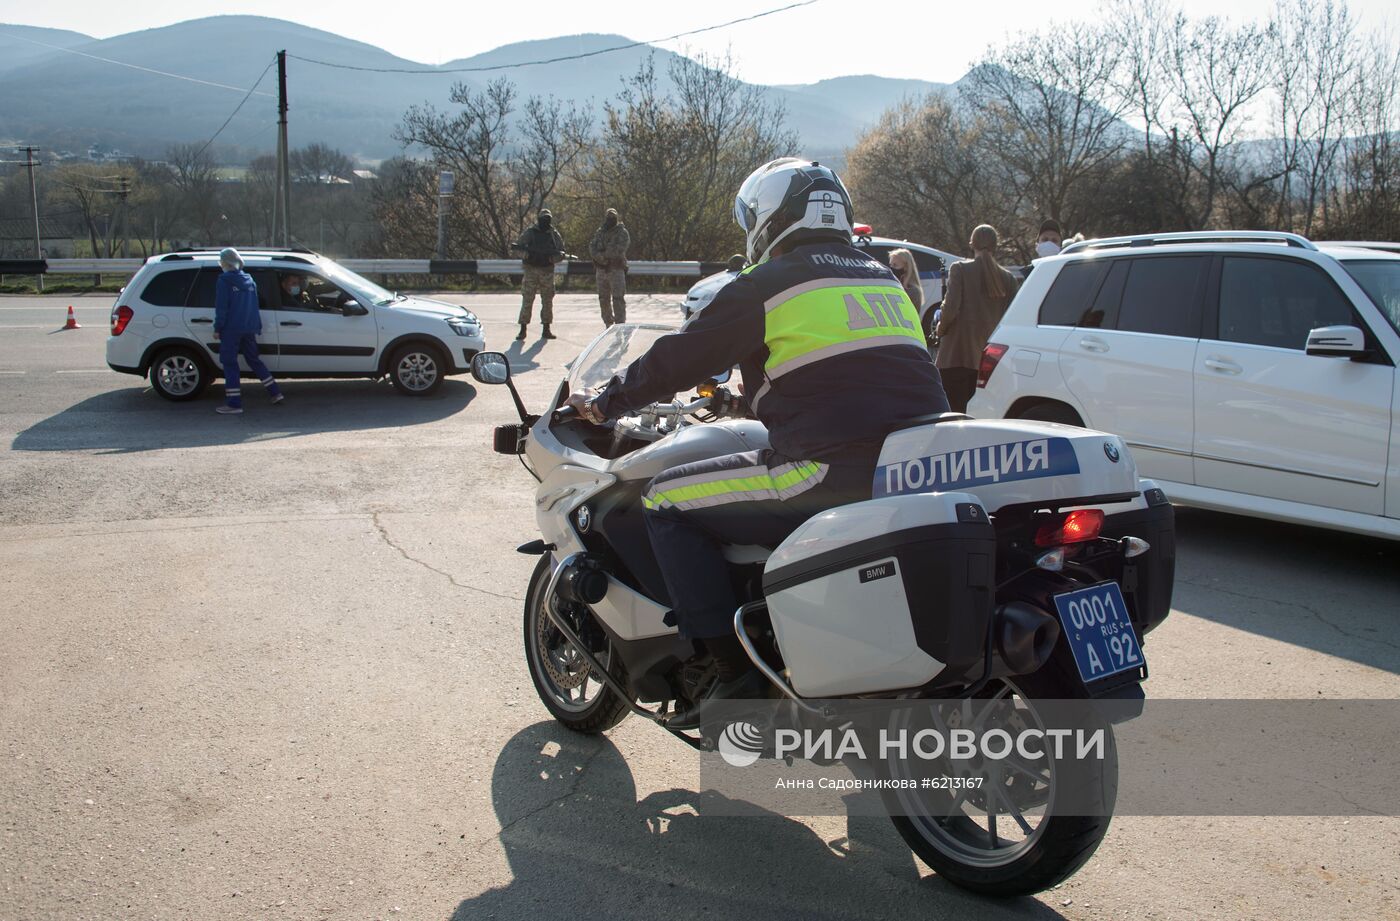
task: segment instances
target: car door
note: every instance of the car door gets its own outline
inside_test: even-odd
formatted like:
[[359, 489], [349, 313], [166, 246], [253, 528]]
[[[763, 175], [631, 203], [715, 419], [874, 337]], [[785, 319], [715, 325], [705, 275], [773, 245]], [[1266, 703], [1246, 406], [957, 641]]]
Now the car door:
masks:
[[[212, 266], [200, 267], [190, 289], [184, 312], [184, 322], [192, 337], [203, 345], [207, 354], [215, 364], [219, 364], [219, 343], [213, 337], [216, 283], [222, 269]], [[276, 372], [281, 369], [278, 351], [278, 329], [273, 318], [267, 311], [262, 303], [262, 331], [257, 337], [260, 356], [271, 371]], [[248, 370], [246, 362], [240, 359], [240, 368]]]
[[[303, 279], [306, 298], [282, 296], [277, 312], [277, 322], [282, 370], [289, 373], [370, 373], [374, 370], [378, 334], [373, 312], [355, 312], [353, 296], [325, 278], [312, 272], [278, 269], [278, 284], [285, 278], [294, 275]], [[352, 304], [352, 314], [346, 315], [346, 303]]]
[[1086, 426], [1120, 435], [1128, 444], [1143, 475], [1180, 483], [1192, 483], [1193, 409], [1193, 363], [1200, 331], [1210, 256], [1176, 254], [1112, 258], [1089, 308], [1060, 348], [1060, 365], [1067, 386], [1084, 410]]
[[1368, 329], [1345, 294], [1323, 268], [1303, 260], [1281, 256], [1229, 255], [1221, 257], [1217, 294], [1195, 366], [1196, 419], [1195, 464], [1198, 485], [1245, 494], [1369, 514], [1382, 514], [1394, 380], [1393, 369], [1381, 353], [1362, 360], [1307, 355], [1304, 350], [1309, 330], [1322, 326], [1347, 325]]

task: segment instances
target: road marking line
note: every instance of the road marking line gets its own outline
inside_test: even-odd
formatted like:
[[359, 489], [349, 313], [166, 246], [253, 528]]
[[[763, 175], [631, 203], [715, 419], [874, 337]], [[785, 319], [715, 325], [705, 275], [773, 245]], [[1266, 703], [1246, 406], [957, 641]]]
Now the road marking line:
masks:
[[43, 329], [54, 328], [50, 325], [45, 324], [27, 325], [13, 325], [6, 324], [0, 325], [0, 329]]
[[57, 370], [52, 373], [59, 374], [85, 374], [100, 373], [105, 374], [116, 373], [108, 369], [69, 369], [67, 370]]
[[23, 375], [27, 373], [22, 370], [0, 370], [0, 375]]

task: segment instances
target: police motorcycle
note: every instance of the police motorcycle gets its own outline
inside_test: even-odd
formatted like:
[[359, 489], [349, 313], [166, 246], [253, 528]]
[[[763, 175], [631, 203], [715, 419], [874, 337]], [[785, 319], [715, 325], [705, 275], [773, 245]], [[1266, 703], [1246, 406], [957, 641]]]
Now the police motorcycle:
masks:
[[[779, 700], [811, 725], [826, 715], [819, 701], [899, 699], [1015, 703], [1015, 712], [1033, 720], [1037, 701], [1103, 697], [1140, 700], [1147, 667], [1140, 640], [1169, 614], [1175, 558], [1173, 510], [1159, 487], [1140, 478], [1120, 438], [1091, 430], [1033, 421], [986, 421], [948, 412], [891, 432], [883, 444], [871, 499], [826, 511], [809, 520], [777, 547], [733, 546], [724, 549], [744, 602], [735, 614], [735, 633]], [[518, 457], [539, 483], [534, 502], [540, 537], [518, 549], [540, 557], [527, 589], [523, 624], [527, 666], [541, 701], [559, 723], [581, 733], [600, 733], [635, 713], [701, 750], [713, 750], [719, 740], [703, 727], [697, 734], [668, 725], [714, 682], [713, 663], [678, 635], [643, 518], [642, 493], [653, 476], [676, 465], [768, 446], [762, 424], [715, 411], [739, 403], [714, 379], [693, 397], [651, 406], [601, 427], [582, 420], [564, 403], [571, 392], [599, 388], [672, 327], [622, 323], [605, 330], [575, 359], [544, 415], [527, 413], [503, 353], [481, 352], [471, 362], [476, 381], [508, 385], [522, 422], [495, 429], [494, 450]], [[949, 881], [981, 893], [1006, 897], [1040, 891], [1061, 882], [1087, 861], [1106, 832], [1116, 789], [1116, 761], [1107, 758], [1084, 783], [1103, 792], [1093, 815], [1057, 814], [1054, 769], [1005, 778], [999, 789], [967, 793], [926, 810], [917, 791], [891, 793], [893, 821], [911, 850]]]

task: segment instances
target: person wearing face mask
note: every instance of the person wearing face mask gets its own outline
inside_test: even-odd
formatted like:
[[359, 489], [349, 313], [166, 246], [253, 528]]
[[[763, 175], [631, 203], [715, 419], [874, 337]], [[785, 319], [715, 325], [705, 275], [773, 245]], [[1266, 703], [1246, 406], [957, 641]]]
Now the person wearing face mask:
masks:
[[316, 309], [317, 305], [312, 299], [306, 289], [305, 277], [297, 274], [283, 274], [280, 281], [281, 299], [281, 305], [283, 309], [304, 310]]
[[622, 222], [616, 209], [609, 208], [606, 212], [604, 221], [595, 233], [590, 244], [590, 257], [594, 264], [601, 315], [605, 326], [626, 322], [626, 288], [627, 252], [630, 246], [630, 233]]
[[969, 244], [975, 258], [954, 263], [949, 269], [941, 315], [937, 327], [940, 344], [936, 361], [951, 410], [965, 413], [969, 401], [974, 394], [983, 349], [1008, 307], [1019, 285], [1019, 280], [999, 264], [994, 255], [1000, 239], [993, 227], [983, 224], [974, 229]]
[[1060, 224], [1055, 219], [1046, 219], [1041, 225], [1035, 249], [1037, 257], [1045, 257], [1057, 255], [1063, 247], [1063, 232]]
[[554, 265], [563, 259], [566, 251], [562, 235], [554, 228], [551, 210], [541, 207], [535, 224], [525, 229], [511, 249], [521, 254], [524, 273], [522, 283], [522, 305], [518, 320], [520, 328], [516, 341], [525, 340], [532, 315], [535, 296], [539, 295], [541, 303], [542, 339], [554, 339], [551, 329], [555, 289], [554, 278]]

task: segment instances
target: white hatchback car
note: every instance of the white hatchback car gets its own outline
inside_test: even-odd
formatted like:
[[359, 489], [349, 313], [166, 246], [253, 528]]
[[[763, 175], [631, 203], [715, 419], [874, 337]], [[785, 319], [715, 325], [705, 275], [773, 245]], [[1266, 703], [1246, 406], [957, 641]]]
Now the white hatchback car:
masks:
[[1371, 249], [1316, 244], [1292, 234], [1228, 232], [1114, 238], [1071, 245], [1059, 256], [1038, 260], [984, 351], [977, 392], [968, 409], [977, 416], [1040, 419], [1115, 432], [1129, 444], [1144, 476], [1156, 479], [1181, 504], [1400, 539], [1400, 395], [1395, 364], [1400, 357], [1400, 256]]
[[[856, 225], [857, 232], [852, 241], [852, 245], [869, 253], [882, 263], [888, 264], [890, 252], [899, 247], [910, 250], [919, 273], [924, 295], [923, 301], [918, 307], [926, 335], [931, 336], [934, 310], [942, 301], [946, 267], [961, 257], [919, 244], [888, 238], [871, 236], [868, 225]], [[703, 278], [689, 289], [682, 305], [683, 316], [687, 319], [709, 304], [717, 293], [736, 276], [738, 272], [726, 270]]]
[[[259, 290], [263, 329], [257, 340], [262, 358], [276, 377], [388, 377], [401, 393], [425, 396], [436, 391], [446, 376], [469, 373], [471, 358], [485, 348], [482, 325], [476, 316], [458, 305], [393, 293], [330, 260], [310, 252], [252, 249], [240, 253]], [[194, 250], [150, 257], [118, 296], [113, 308], [106, 354], [112, 370], [149, 377], [155, 393], [171, 401], [195, 400], [212, 380], [222, 376], [213, 328], [215, 282], [221, 271], [216, 250]], [[282, 282], [288, 276], [299, 276], [305, 293], [296, 299], [284, 296]]]

